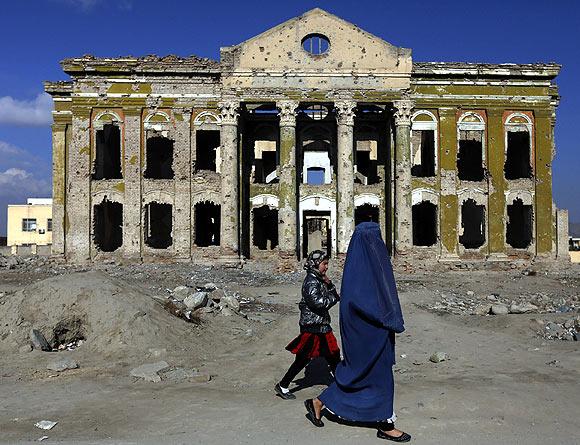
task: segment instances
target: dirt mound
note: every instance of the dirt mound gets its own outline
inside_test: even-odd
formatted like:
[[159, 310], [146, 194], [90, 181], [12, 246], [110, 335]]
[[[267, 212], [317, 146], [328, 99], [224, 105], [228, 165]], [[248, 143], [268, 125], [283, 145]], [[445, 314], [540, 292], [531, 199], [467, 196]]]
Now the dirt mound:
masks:
[[32, 328], [41, 331], [51, 345], [55, 347], [82, 339], [82, 349], [105, 355], [125, 354], [129, 352], [147, 354], [151, 349], [184, 350], [199, 328], [169, 314], [151, 296], [146, 289], [128, 285], [98, 270], [52, 277], [30, 285], [12, 295], [4, 296], [0, 304], [0, 351], [13, 352], [29, 342], [29, 333]]

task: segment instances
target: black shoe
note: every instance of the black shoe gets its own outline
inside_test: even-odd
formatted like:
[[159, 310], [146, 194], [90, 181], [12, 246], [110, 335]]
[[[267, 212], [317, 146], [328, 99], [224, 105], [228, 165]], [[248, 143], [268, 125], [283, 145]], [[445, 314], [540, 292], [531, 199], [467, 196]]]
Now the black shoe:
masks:
[[307, 411], [307, 413], [306, 417], [312, 422], [314, 426], [318, 427], [322, 427], [325, 425], [324, 424], [321, 419], [316, 418], [315, 410], [314, 408], [313, 401], [312, 399], [308, 399], [303, 402]]
[[400, 436], [394, 437], [396, 436], [391, 436], [387, 434], [380, 430], [378, 430], [377, 433], [377, 438], [382, 439], [388, 440], [396, 442], [408, 442], [411, 440], [411, 436], [407, 433], [403, 432]]
[[279, 383], [277, 383], [274, 388], [275, 391], [278, 396], [285, 400], [291, 400], [296, 399], [296, 397], [293, 393], [289, 392], [283, 392], [281, 387]]

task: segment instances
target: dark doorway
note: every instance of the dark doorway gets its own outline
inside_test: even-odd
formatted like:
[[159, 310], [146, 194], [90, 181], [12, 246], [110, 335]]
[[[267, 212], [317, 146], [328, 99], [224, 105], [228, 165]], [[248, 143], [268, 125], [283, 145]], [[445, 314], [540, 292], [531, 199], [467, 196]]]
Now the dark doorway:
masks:
[[332, 248], [332, 235], [330, 221], [330, 212], [304, 211], [303, 216], [303, 252], [302, 252], [304, 259], [312, 250], [325, 250], [330, 257]]
[[436, 244], [437, 240], [437, 206], [429, 201], [424, 201], [412, 206], [412, 219], [413, 245], [418, 246], [431, 246]]
[[509, 131], [507, 134], [507, 141], [506, 160], [504, 170], [506, 179], [532, 178], [532, 171], [530, 163], [530, 134], [526, 131]]
[[508, 220], [506, 230], [506, 240], [508, 244], [514, 248], [528, 248], [532, 242], [533, 228], [533, 210], [531, 205], [524, 205], [522, 200], [518, 198], [514, 200], [512, 204], [507, 206], [507, 214]]
[[199, 247], [218, 246], [220, 245], [220, 218], [221, 206], [208, 202], [200, 202], [195, 205], [195, 245]]
[[105, 179], [122, 179], [121, 164], [121, 134], [120, 129], [117, 125], [111, 124], [105, 124], [102, 129], [96, 131], [96, 148], [94, 169], [92, 177], [96, 180]]
[[152, 137], [147, 139], [146, 148], [146, 169], [144, 173], [144, 177], [150, 179], [174, 179], [173, 160], [174, 142], [168, 138], [162, 137]]
[[220, 130], [196, 130], [196, 170], [203, 170], [216, 171], [216, 157], [217, 149], [220, 145]]
[[94, 205], [94, 220], [93, 224], [94, 238], [95, 245], [103, 252], [111, 252], [117, 250], [122, 244], [123, 206], [119, 203], [109, 201], [105, 198], [100, 204]]
[[154, 249], [165, 249], [172, 245], [172, 225], [173, 221], [171, 204], [163, 204], [155, 202], [151, 202], [145, 206], [145, 244]]
[[278, 210], [269, 208], [268, 206], [263, 206], [253, 209], [253, 245], [262, 250], [271, 250], [278, 246]]
[[355, 208], [355, 226], [363, 222], [372, 222], [379, 223], [379, 207], [368, 204], [364, 204]]
[[485, 205], [477, 205], [473, 199], [468, 199], [462, 204], [461, 211], [461, 222], [463, 230], [463, 234], [459, 238], [460, 243], [467, 249], [475, 249], [481, 247], [485, 242]]

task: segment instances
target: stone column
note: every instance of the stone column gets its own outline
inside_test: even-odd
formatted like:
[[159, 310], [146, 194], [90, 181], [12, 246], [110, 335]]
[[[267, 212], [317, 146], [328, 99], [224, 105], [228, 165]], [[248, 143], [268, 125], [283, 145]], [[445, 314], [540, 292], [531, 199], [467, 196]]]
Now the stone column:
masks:
[[238, 177], [239, 173], [238, 156], [238, 131], [239, 101], [227, 100], [219, 103], [221, 119], [220, 143], [221, 149], [221, 196], [222, 200], [221, 205], [221, 245], [223, 253], [227, 255], [239, 254], [239, 219], [238, 204], [239, 194]]
[[353, 151], [354, 110], [357, 104], [353, 101], [337, 101], [335, 105], [337, 116], [338, 127], [337, 132], [337, 152], [338, 150], [337, 170], [337, 253], [342, 254], [346, 253], [354, 228], [354, 168]]
[[141, 258], [142, 225], [142, 168], [144, 161], [142, 157], [141, 122], [141, 117], [142, 111], [140, 107], [133, 109], [125, 109], [124, 132], [124, 150], [123, 169], [124, 191], [123, 220], [123, 243], [122, 248], [125, 257], [137, 259]]
[[410, 150], [410, 129], [411, 123], [410, 119], [411, 111], [414, 105], [412, 101], [408, 100], [399, 100], [393, 102], [394, 108], [395, 126], [395, 229], [395, 254], [403, 254], [411, 249], [412, 245], [412, 190], [411, 173]]
[[279, 234], [279, 248], [282, 253], [291, 256], [295, 256], [297, 247], [297, 217], [296, 213], [297, 195], [296, 154], [296, 110], [298, 106], [298, 102], [292, 101], [282, 101], [276, 104], [280, 111], [280, 167], [279, 200], [278, 218], [279, 222], [278, 228]]
[[191, 110], [187, 109], [174, 109], [175, 123], [174, 162], [173, 163], [175, 178], [174, 218], [173, 239], [176, 258], [187, 258], [191, 256]]
[[90, 188], [91, 173], [90, 118], [90, 109], [84, 109], [73, 110], [72, 127], [72, 138], [68, 156], [67, 188], [64, 223], [65, 243], [65, 250], [67, 259], [73, 262], [80, 263], [90, 260], [91, 231]]
[[67, 134], [67, 124], [54, 124], [52, 128], [53, 162], [52, 160], [53, 183], [52, 226], [52, 253], [60, 255], [64, 254], [65, 244], [65, 230], [64, 232], [65, 218], [66, 176], [66, 156]]

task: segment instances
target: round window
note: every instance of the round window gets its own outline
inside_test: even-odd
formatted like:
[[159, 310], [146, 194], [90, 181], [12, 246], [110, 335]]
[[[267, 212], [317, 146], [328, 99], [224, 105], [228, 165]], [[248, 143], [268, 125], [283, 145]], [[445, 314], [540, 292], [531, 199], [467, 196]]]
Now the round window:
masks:
[[303, 113], [309, 117], [314, 120], [322, 120], [327, 117], [328, 113], [328, 108], [323, 105], [319, 104], [315, 104], [307, 107], [302, 110]]
[[325, 36], [321, 34], [309, 34], [302, 39], [302, 48], [310, 54], [313, 55], [320, 55], [324, 54], [328, 51], [330, 47], [330, 43], [329, 39]]

